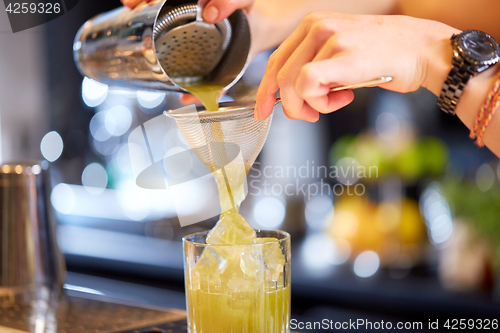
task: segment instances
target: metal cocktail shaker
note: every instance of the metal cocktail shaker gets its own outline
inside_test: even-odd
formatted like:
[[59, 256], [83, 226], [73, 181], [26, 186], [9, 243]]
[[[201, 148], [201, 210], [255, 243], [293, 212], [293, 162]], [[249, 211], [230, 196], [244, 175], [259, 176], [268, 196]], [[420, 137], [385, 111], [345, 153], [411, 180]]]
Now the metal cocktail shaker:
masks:
[[[200, 21], [196, 0], [157, 0], [148, 4], [142, 3], [133, 9], [123, 7], [97, 16], [86, 22], [80, 29], [74, 41], [74, 55], [76, 64], [83, 75], [105, 84], [149, 90], [165, 90], [185, 92], [180, 81], [173, 77], [177, 72], [188, 69], [196, 69], [203, 74], [203, 82], [229, 88], [241, 77], [248, 62], [250, 49], [250, 31], [246, 15], [242, 10], [235, 11], [230, 17], [215, 25]], [[198, 31], [192, 22], [197, 22], [202, 29]], [[214, 43], [215, 39], [220, 32], [220, 43]], [[204, 29], [209, 32], [214, 32], [216, 36], [201, 31]], [[207, 68], [206, 63], [213, 63], [214, 67]]]
[[10, 297], [16, 294], [29, 291], [39, 287], [45, 287], [55, 291], [62, 288], [65, 276], [65, 263], [57, 243], [55, 229], [55, 221], [51, 209], [49, 197], [50, 191], [48, 170], [43, 170], [39, 163], [18, 163], [0, 165], [0, 296]]

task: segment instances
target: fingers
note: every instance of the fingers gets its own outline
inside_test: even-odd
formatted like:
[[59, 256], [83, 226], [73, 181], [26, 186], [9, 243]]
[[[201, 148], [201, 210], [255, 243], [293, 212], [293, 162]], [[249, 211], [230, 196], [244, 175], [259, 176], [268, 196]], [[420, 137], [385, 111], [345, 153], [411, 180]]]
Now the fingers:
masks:
[[319, 120], [319, 112], [313, 108], [306, 102], [304, 102], [300, 113], [300, 119], [310, 122], [315, 122]]
[[305, 38], [308, 32], [307, 24], [303, 21], [299, 27], [291, 34], [269, 58], [265, 73], [258, 90], [256, 98], [255, 117], [258, 120], [264, 120], [271, 114], [276, 100], [276, 93], [279, 88], [277, 77], [280, 70], [283, 67], [287, 60]]
[[[302, 67], [313, 60], [324, 44], [334, 33], [334, 30], [325, 25], [321, 20], [313, 25], [303, 42], [299, 45], [288, 59], [277, 75], [277, 79], [283, 104], [291, 117], [296, 118], [301, 118], [300, 116], [304, 111], [303, 107], [304, 99], [296, 93], [295, 83]], [[336, 45], [332, 45], [332, 48], [336, 48]]]
[[149, 2], [153, 0], [121, 0], [122, 4], [127, 7], [131, 8], [135, 8], [139, 3], [144, 1], [145, 2]]
[[238, 9], [241, 9], [249, 7], [253, 4], [254, 0], [203, 0], [200, 4], [203, 8], [203, 18], [206, 22], [211, 23], [215, 23], [219, 22], [228, 17], [235, 11]]
[[[265, 119], [272, 113], [276, 100], [276, 92], [278, 88], [269, 90], [275, 92], [270, 92], [263, 89], [259, 88], [256, 98], [256, 104], [254, 114], [255, 119], [260, 121]], [[262, 82], [261, 85], [262, 87]]]
[[[366, 69], [362, 61], [358, 61], [356, 55], [349, 53], [340, 53], [331, 59], [320, 61], [307, 62], [299, 68], [296, 79], [287, 80], [267, 78], [260, 87], [257, 96], [256, 119], [263, 120], [270, 115], [274, 106], [276, 89], [280, 88], [280, 94], [282, 98], [284, 113], [291, 119], [300, 119], [313, 122], [318, 120], [320, 113], [331, 113], [351, 103], [354, 98], [352, 90], [346, 90], [335, 92], [330, 91], [332, 86], [343, 85], [365, 81], [372, 75], [370, 70]], [[290, 60], [290, 66], [294, 65], [293, 54]], [[311, 55], [304, 55], [304, 60]], [[308, 46], [304, 42], [304, 47]], [[290, 72], [295, 71], [290, 68]], [[298, 55], [296, 59], [300, 59]]]
[[132, 8], [136, 7], [137, 4], [143, 0], [121, 0], [122, 4], [127, 7]]
[[349, 104], [353, 101], [354, 97], [354, 93], [350, 90], [341, 90], [343, 91], [331, 92], [327, 93], [323, 96], [307, 98], [305, 101], [313, 109], [320, 113], [326, 114], [331, 113], [340, 109]]
[[[272, 111], [274, 104], [276, 90], [280, 89], [284, 111], [287, 116], [292, 119], [302, 119], [308, 121], [316, 121], [319, 116], [318, 112], [300, 96], [295, 92], [295, 84], [302, 67], [309, 62], [313, 61], [318, 52], [324, 47], [325, 42], [329, 40], [334, 33], [338, 25], [336, 21], [332, 20], [318, 20], [318, 16], [321, 17], [325, 15], [326, 14], [322, 13], [307, 16], [299, 27], [273, 54], [269, 60], [267, 68], [257, 94], [257, 100], [255, 114], [256, 119], [265, 119]], [[334, 44], [328, 46], [337, 53], [337, 46]], [[328, 94], [329, 90], [324, 93]]]
[[199, 100], [196, 96], [189, 94], [182, 94], [180, 98], [180, 102], [185, 105], [193, 104], [197, 104], [201, 102]]
[[377, 75], [371, 63], [356, 53], [340, 53], [329, 59], [318, 61], [314, 61], [307, 64], [302, 67], [295, 84], [295, 89], [298, 95], [309, 101], [318, 100], [312, 98], [325, 97], [329, 94], [331, 88], [335, 86], [352, 84], [362, 82], [373, 79]]

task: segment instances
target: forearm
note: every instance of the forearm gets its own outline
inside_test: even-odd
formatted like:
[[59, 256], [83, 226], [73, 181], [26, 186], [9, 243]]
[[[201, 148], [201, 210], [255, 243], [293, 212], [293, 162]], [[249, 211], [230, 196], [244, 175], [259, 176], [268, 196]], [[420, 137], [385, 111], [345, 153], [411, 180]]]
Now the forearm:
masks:
[[[480, 108], [494, 84], [500, 74], [499, 65], [493, 67], [473, 78], [469, 81], [459, 102], [456, 109], [456, 114], [469, 129], [472, 129], [478, 112]], [[491, 120], [484, 135], [484, 143], [490, 150], [498, 156], [500, 156], [500, 119], [498, 118], [498, 114], [495, 114]]]
[[490, 0], [476, 0], [474, 1], [466, 0], [399, 0], [395, 7], [398, 14], [406, 15], [414, 17], [429, 19], [438, 21], [462, 30], [471, 29], [475, 29], [487, 32], [496, 39], [500, 41], [500, 26], [498, 23], [498, 14], [500, 10], [500, 1]]
[[256, 0], [249, 14], [252, 31], [252, 36], [253, 52], [257, 53], [277, 46], [287, 38], [298, 26], [304, 17], [309, 13], [316, 11], [328, 11], [341, 13], [364, 14], [386, 14], [392, 12], [396, 0], [351, 0], [347, 1], [343, 0]]
[[[476, 117], [480, 108], [494, 84], [500, 73], [500, 63], [486, 71], [477, 75], [469, 80], [457, 105], [455, 110], [456, 114], [460, 119], [469, 129], [473, 128]], [[438, 97], [443, 84], [451, 68], [452, 54], [451, 40], [447, 39], [442, 41], [442, 45], [434, 47], [436, 48], [428, 53], [428, 58], [427, 79], [423, 85]], [[484, 135], [484, 143], [490, 150], [498, 156], [500, 156], [500, 120], [496, 114], [491, 120], [487, 129]], [[457, 30], [452, 33], [460, 33]], [[441, 54], [441, 56], [436, 56], [436, 54]]]

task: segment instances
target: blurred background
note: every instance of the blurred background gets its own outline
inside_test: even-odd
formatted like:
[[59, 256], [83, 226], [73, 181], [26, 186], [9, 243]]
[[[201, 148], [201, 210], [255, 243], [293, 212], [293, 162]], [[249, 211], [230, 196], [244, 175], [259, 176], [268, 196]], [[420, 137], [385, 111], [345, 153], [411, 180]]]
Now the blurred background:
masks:
[[[256, 229], [282, 229], [290, 232], [293, 238], [292, 293], [292, 317], [301, 320], [333, 319], [338, 321], [361, 318], [392, 321], [443, 318], [498, 318], [500, 311], [500, 163], [486, 148], [480, 150], [468, 137], [468, 129], [456, 118], [447, 116], [436, 108], [436, 97], [423, 89], [404, 95], [375, 88], [357, 90], [355, 101], [343, 110], [324, 116], [315, 124], [289, 120], [277, 108], [266, 144], [249, 176], [249, 195], [240, 211]], [[72, 44], [77, 30], [91, 16], [118, 7], [118, 1], [85, 0], [67, 14], [42, 26], [12, 35], [5, 12], [0, 12], [0, 163], [40, 159], [44, 168], [51, 167], [53, 188], [50, 201], [57, 215], [59, 243], [66, 257], [69, 273], [68, 283], [99, 289], [106, 286], [112, 296], [145, 301], [173, 307], [184, 307], [181, 238], [188, 233], [211, 228], [216, 219], [181, 228], [168, 190], [148, 190], [137, 187], [130, 164], [128, 134], [140, 125], [162, 115], [163, 111], [180, 107], [179, 94], [127, 90], [103, 85], [81, 76], [74, 65]], [[257, 55], [242, 79], [223, 100], [250, 98], [264, 71], [270, 52]], [[189, 148], [172, 120], [161, 134], [165, 150], [175, 152]], [[131, 283], [127, 290], [113, 288], [113, 279]]]

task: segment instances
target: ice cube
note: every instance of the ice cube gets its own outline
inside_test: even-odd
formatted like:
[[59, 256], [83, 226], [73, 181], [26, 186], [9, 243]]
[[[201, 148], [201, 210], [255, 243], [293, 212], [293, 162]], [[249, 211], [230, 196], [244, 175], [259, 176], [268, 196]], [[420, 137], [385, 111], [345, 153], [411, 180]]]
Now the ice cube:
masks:
[[233, 256], [228, 262], [228, 266], [223, 275], [223, 279], [226, 284], [227, 289], [232, 292], [238, 291], [242, 291], [246, 290], [248, 283], [245, 275], [242, 270], [240, 266], [240, 254], [238, 251], [237, 256]]
[[228, 261], [220, 254], [212, 248], [205, 248], [196, 265], [191, 271], [190, 280], [191, 288], [198, 289], [205, 291], [216, 292], [220, 291], [222, 286], [222, 277], [228, 266]]
[[258, 277], [263, 276], [263, 272], [265, 271], [265, 264], [264, 259], [262, 255], [262, 246], [258, 246], [252, 245], [254, 246], [248, 246], [244, 248], [241, 254], [240, 261], [240, 267], [243, 272], [246, 276], [253, 277]]
[[276, 282], [279, 278], [280, 274], [282, 274], [285, 263], [285, 258], [282, 252], [278, 239], [271, 237], [264, 237], [262, 238], [256, 238], [253, 243], [256, 244], [262, 244], [262, 254], [268, 274], [267, 274], [266, 278]]
[[251, 244], [256, 238], [256, 234], [253, 229], [243, 217], [233, 210], [231, 210], [222, 214], [220, 219], [207, 236], [206, 243], [212, 245], [223, 245], [227, 244], [238, 245], [242, 245]]
[[201, 273], [206, 274], [222, 274], [227, 266], [227, 260], [215, 250], [212, 248], [207, 247], [203, 252], [194, 269]]

